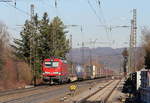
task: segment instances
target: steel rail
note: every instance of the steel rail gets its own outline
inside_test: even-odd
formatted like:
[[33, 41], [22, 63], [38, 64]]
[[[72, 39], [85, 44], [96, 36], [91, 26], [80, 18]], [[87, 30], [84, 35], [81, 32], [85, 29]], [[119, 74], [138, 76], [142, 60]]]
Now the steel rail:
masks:
[[[46, 84], [42, 85], [41, 85], [29, 88], [15, 89], [3, 91], [0, 91], [0, 97], [10, 95], [16, 94], [23, 93], [31, 91], [33, 91], [41, 89], [48, 89], [54, 87], [60, 87], [65, 85], [69, 85], [74, 83], [87, 82], [88, 83], [89, 82], [90, 84], [90, 81], [95, 81], [96, 79], [92, 80], [91, 80], [77, 81], [73, 82], [65, 84], [65, 83], [60, 85], [58, 84], [50, 85], [48, 84], [44, 85]], [[106, 77], [102, 78], [97, 78], [100, 80], [102, 80]]]

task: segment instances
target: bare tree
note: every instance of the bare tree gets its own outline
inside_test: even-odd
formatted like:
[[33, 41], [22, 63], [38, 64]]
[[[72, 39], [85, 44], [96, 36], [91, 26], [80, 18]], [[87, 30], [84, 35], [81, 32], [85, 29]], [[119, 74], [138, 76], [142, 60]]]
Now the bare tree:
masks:
[[0, 50], [1, 49], [5, 48], [8, 44], [9, 39], [8, 36], [9, 38], [9, 33], [8, 33], [6, 25], [1, 22], [0, 23], [0, 48], [1, 46]]
[[6, 25], [1, 22], [0, 23], [0, 70], [2, 70], [2, 68], [4, 61], [4, 54], [5, 52], [4, 51], [7, 46], [8, 46], [9, 38], [9, 33], [8, 33]]
[[143, 47], [145, 54], [144, 58], [145, 60], [144, 59], [145, 67], [146, 69], [150, 69], [150, 61], [149, 63], [150, 59], [150, 29], [149, 29], [145, 27], [142, 31], [143, 36], [142, 40], [143, 39], [142, 47]]

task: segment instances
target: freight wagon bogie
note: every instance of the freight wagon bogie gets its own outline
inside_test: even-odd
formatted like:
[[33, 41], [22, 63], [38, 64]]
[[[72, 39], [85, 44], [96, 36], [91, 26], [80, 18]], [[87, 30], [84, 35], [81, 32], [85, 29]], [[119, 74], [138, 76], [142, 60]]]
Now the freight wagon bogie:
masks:
[[62, 76], [52, 76], [54, 77], [51, 76], [49, 77], [43, 77], [43, 81], [45, 82], [49, 82], [49, 84], [54, 84], [55, 83], [60, 84], [70, 82], [70, 79]]

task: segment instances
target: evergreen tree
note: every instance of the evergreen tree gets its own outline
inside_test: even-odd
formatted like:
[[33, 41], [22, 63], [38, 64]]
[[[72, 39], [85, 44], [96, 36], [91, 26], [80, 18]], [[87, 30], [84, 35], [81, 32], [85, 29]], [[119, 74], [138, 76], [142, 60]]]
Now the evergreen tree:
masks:
[[68, 33], [68, 31], [65, 31], [65, 27], [66, 28], [63, 23], [59, 18], [60, 17], [55, 17], [51, 23], [50, 26], [51, 29], [52, 27], [52, 32], [51, 30], [52, 36], [52, 40], [53, 38], [52, 45], [53, 50], [52, 48], [53, 52], [52, 50], [52, 56], [63, 57], [65, 57], [66, 53], [68, 53], [70, 48], [69, 45], [69, 41], [70, 40], [66, 39], [66, 33]]
[[39, 57], [40, 55], [40, 60], [42, 61], [46, 58], [50, 57], [52, 49], [52, 42], [51, 33], [51, 29], [49, 25], [49, 21], [47, 13], [44, 13], [42, 20], [40, 21], [39, 28], [40, 35], [39, 38], [40, 36], [39, 41], [40, 39], [39, 47], [40, 47], [38, 51]]
[[26, 20], [25, 25], [24, 23], [24, 28], [21, 32], [20, 34], [21, 38], [22, 39], [15, 39], [14, 42], [16, 44], [11, 46], [15, 49], [15, 52], [14, 52], [16, 56], [20, 59], [26, 61], [24, 62], [30, 63], [30, 39], [32, 35], [31, 36], [32, 33], [31, 32], [33, 27], [32, 26], [30, 21]]
[[20, 59], [25, 61], [26, 63], [30, 64], [30, 60], [31, 62], [34, 57], [35, 59], [35, 52], [37, 48], [38, 44], [38, 36], [39, 36], [37, 31], [38, 29], [38, 21], [37, 17], [38, 18], [37, 14], [36, 14], [33, 21], [26, 20], [22, 31], [20, 33], [21, 39], [14, 39], [14, 41], [15, 45], [11, 45], [15, 50], [14, 52], [16, 56]]

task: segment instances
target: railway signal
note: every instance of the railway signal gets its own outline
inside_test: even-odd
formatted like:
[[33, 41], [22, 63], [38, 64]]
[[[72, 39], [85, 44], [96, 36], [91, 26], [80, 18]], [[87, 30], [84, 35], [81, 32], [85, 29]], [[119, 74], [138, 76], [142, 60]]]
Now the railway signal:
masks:
[[123, 59], [124, 57], [123, 67], [124, 77], [126, 77], [127, 73], [127, 68], [128, 56], [128, 52], [126, 47], [122, 53]]

